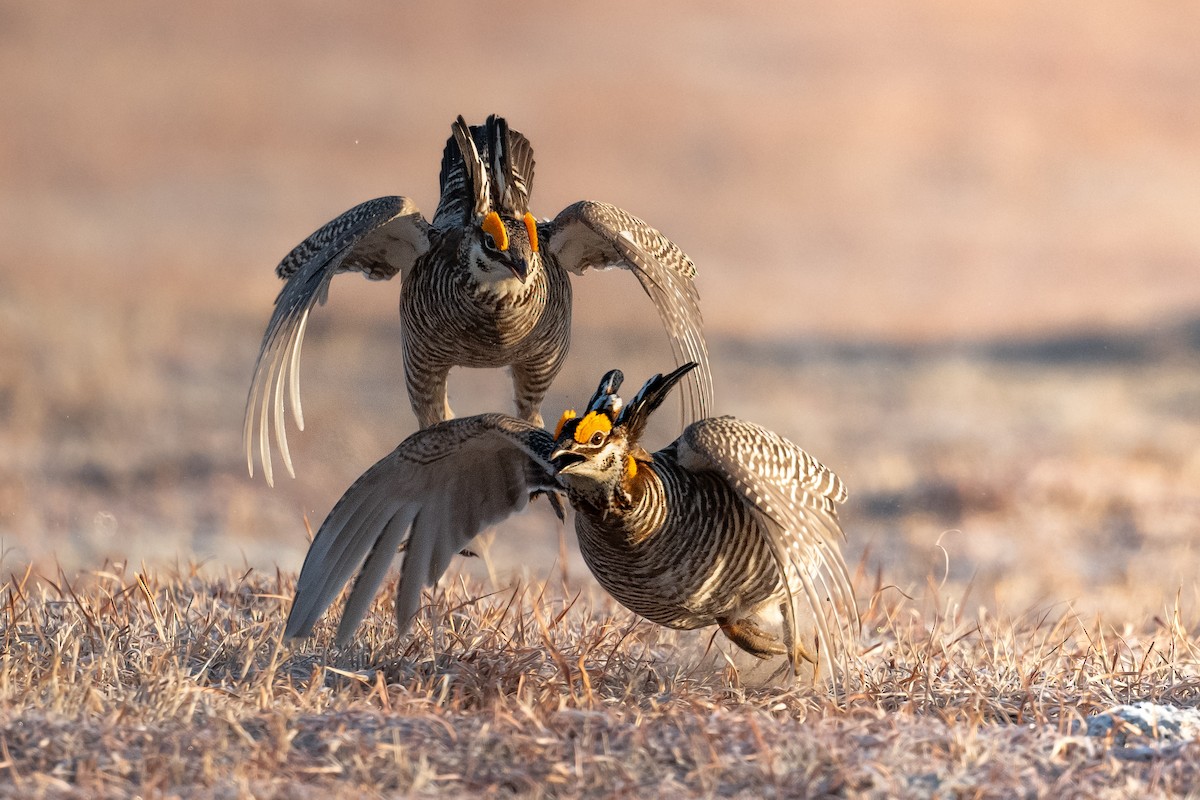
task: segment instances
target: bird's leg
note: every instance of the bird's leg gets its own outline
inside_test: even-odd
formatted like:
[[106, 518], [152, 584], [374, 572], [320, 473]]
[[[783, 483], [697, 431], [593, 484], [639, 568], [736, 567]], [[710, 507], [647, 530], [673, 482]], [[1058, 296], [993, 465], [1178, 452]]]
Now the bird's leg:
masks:
[[551, 384], [562, 366], [563, 360], [562, 355], [555, 355], [548, 359], [513, 364], [510, 369], [512, 377], [517, 414], [520, 418], [540, 427], [544, 427], [544, 421], [540, 411], [542, 402]]
[[406, 351], [405, 366], [405, 377], [412, 409], [417, 418], [420, 428], [425, 429], [438, 422], [452, 419], [454, 415], [448, 400], [448, 378], [450, 367], [411, 364]]
[[789, 600], [785, 598], [780, 602], [780, 613], [784, 621], [783, 625], [784, 643], [784, 652], [788, 654], [789, 660], [794, 673], [799, 674], [800, 659], [810, 662], [819, 670], [819, 664], [817, 658], [806, 649], [801, 641], [797, 640], [793, 634], [794, 612]]

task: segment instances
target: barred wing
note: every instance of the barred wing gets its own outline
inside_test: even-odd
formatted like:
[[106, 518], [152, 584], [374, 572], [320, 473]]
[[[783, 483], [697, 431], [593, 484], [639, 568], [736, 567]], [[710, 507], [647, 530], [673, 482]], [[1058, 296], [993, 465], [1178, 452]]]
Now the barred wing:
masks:
[[835, 674], [832, 656], [835, 641], [827, 620], [824, 599], [831, 601], [839, 629], [839, 641], [845, 642], [850, 629], [857, 630], [858, 618], [849, 573], [839, 545], [844, 537], [837, 520], [836, 506], [847, 499], [846, 487], [834, 473], [791, 442], [763, 427], [728, 416], [704, 420], [688, 427], [677, 442], [679, 463], [690, 470], [713, 470], [724, 476], [761, 518], [769, 546], [787, 587], [788, 601], [784, 609], [785, 635], [790, 636], [793, 667], [797, 665], [799, 637], [793, 587], [799, 585], [816, 623], [820, 649], [831, 675]]
[[704, 338], [698, 294], [694, 285], [695, 265], [678, 246], [641, 220], [614, 206], [582, 200], [566, 208], [552, 221], [539, 223], [539, 240], [564, 268], [581, 275], [589, 268], [603, 269], [617, 267], [633, 272], [654, 304], [670, 338], [677, 366], [692, 361], [700, 366], [687, 379], [688, 389], [683, 396], [685, 423], [702, 419], [710, 413], [713, 391], [707, 348]]
[[284, 401], [287, 394], [298, 429], [304, 429], [299, 392], [299, 357], [309, 314], [314, 306], [326, 301], [330, 280], [339, 272], [357, 271], [376, 281], [406, 274], [417, 258], [429, 250], [428, 226], [414, 203], [406, 198], [395, 196], [375, 199], [356, 206], [319, 229], [289, 253], [277, 267], [276, 274], [287, 282], [278, 296], [257, 359], [245, 410], [244, 443], [249, 473], [254, 475], [254, 452], [257, 446], [266, 481], [273, 486], [270, 435], [272, 426], [286, 470], [294, 476], [284, 421]]
[[419, 607], [422, 587], [435, 584], [454, 557], [483, 529], [524, 508], [531, 492], [558, 488], [549, 458], [555, 443], [549, 433], [522, 420], [501, 414], [487, 414], [442, 422], [415, 433], [366, 472], [343, 494], [314, 537], [301, 571], [284, 635], [289, 638], [306, 636], [355, 571], [359, 571], [337, 630], [337, 643], [346, 644], [366, 614], [405, 535], [410, 529], [396, 599], [396, 615], [399, 632], [403, 635]]

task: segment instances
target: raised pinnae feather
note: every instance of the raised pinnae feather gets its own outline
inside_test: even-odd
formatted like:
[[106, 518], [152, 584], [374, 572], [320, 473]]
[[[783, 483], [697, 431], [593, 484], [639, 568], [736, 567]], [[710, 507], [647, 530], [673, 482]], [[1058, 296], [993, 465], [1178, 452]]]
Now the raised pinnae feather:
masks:
[[520, 219], [527, 213], [535, 166], [532, 147], [524, 135], [509, 127], [505, 119], [491, 114], [483, 125], [467, 127], [460, 116], [444, 149], [439, 182], [441, 199], [432, 224], [441, 229], [466, 226], [477, 216], [492, 210], [510, 218]]
[[617, 368], [604, 373], [595, 391], [586, 408], [590, 411], [598, 412], [603, 411], [615, 417], [616, 413], [620, 410], [619, 406], [621, 399], [617, 394], [624, 380], [623, 372]]
[[529, 197], [532, 185], [534, 164], [532, 148], [527, 139], [520, 132], [510, 129], [505, 119], [491, 114], [485, 124], [490, 159], [492, 166], [492, 192], [493, 202], [505, 215], [515, 218], [522, 218], [528, 211]]
[[493, 114], [487, 118], [485, 125], [488, 156], [491, 166], [491, 189], [492, 203], [494, 207], [507, 211], [506, 201], [509, 190], [510, 169], [507, 154], [507, 144], [508, 126], [505, 120]]
[[475, 141], [473, 129], [469, 129], [461, 114], [452, 126], [453, 135], [468, 182], [472, 203], [472, 214], [478, 218], [491, 210], [491, 185], [488, 166]]
[[667, 375], [657, 374], [647, 380], [631, 402], [625, 405], [617, 419], [617, 424], [625, 426], [627, 435], [631, 441], [635, 442], [639, 440], [651, 414], [658, 408], [681, 378], [698, 366], [695, 362], [688, 362]]

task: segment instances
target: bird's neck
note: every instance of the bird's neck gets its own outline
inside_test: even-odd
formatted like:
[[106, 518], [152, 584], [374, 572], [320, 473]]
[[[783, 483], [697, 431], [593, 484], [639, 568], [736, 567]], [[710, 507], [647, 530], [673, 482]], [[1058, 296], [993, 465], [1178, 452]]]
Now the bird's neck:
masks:
[[662, 481], [651, 462], [627, 460], [625, 468], [619, 479], [610, 484], [597, 485], [594, 491], [571, 491], [569, 496], [578, 514], [586, 518], [590, 528], [611, 542], [619, 541], [627, 546], [636, 545], [660, 527], [666, 506]]
[[471, 293], [475, 300], [481, 304], [491, 307], [507, 307], [521, 304], [536, 288], [538, 276], [530, 274], [524, 284], [511, 274], [496, 276], [471, 274]]

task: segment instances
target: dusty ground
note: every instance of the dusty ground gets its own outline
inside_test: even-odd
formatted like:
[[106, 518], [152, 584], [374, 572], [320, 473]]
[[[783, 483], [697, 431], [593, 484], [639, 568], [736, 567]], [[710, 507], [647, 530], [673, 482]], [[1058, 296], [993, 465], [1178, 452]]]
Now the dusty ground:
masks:
[[[535, 209], [544, 216], [581, 197], [612, 201], [660, 226], [697, 260], [720, 407], [786, 433], [838, 471], [852, 490], [845, 517], [850, 560], [895, 595], [951, 597], [964, 608], [1002, 615], [1077, 614], [1105, 629], [1148, 635], [1178, 600], [1185, 641], [1195, 642], [1200, 502], [1200, 129], [1200, 21], [1189, 3], [1125, 12], [1115, 4], [859, 6], [759, 4], [753, 16], [727, 4], [608, 4], [604, 10], [459, 4], [439, 11], [377, 2], [336, 17], [316, 4], [279, 10], [216, 2], [181, 11], [119, 1], [100, 5], [6, 4], [0, 14], [0, 532], [3, 572], [97, 570], [106, 558], [297, 569], [305, 546], [304, 515], [316, 524], [352, 478], [416, 426], [401, 393], [395, 286], [342, 278], [310, 329], [303, 368], [308, 431], [292, 438], [300, 478], [271, 489], [245, 476], [239, 443], [244, 390], [277, 286], [271, 268], [291, 246], [329, 218], [367, 197], [402, 192], [433, 212], [438, 161], [451, 118], [501, 112], [530, 137], [539, 156]], [[546, 404], [550, 413], [579, 401], [605, 369], [620, 365], [633, 383], [668, 364], [669, 350], [631, 280], [606, 274], [581, 281], [574, 356]], [[500, 530], [489, 552], [496, 570], [555, 575], [559, 532], [543, 509]], [[508, 390], [500, 376], [465, 372], [453, 384], [460, 413], [508, 407]], [[673, 435], [668, 414], [656, 430], [662, 444]], [[585, 577], [573, 556], [570, 579]]]
[[1112, 726], [1135, 699], [1143, 710], [1194, 718], [1200, 653], [1178, 614], [1122, 632], [1067, 612], [1041, 612], [1017, 618], [967, 610], [934, 590], [914, 602], [875, 590], [864, 614], [863, 648], [846, 656], [836, 689], [803, 683], [784, 689], [750, 688], [700, 646], [556, 579], [495, 591], [483, 583], [446, 582], [416, 626], [419, 635], [397, 644], [386, 599], [379, 603], [350, 649], [330, 651], [331, 625], [319, 626], [314, 641], [293, 650], [280, 645], [283, 612], [294, 585], [288, 577], [248, 572], [202, 577], [192, 568], [136, 571], [104, 564], [71, 580], [40, 582], [18, 575], [6, 588], [0, 671], [0, 795], [16, 797], [233, 797], [410, 796], [633, 797], [992, 797], [1118, 798], [1193, 795], [1197, 778], [1195, 728]]

